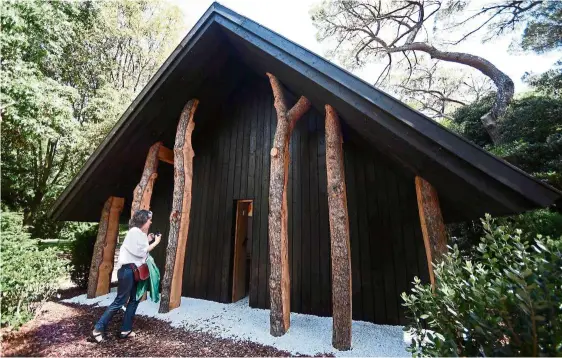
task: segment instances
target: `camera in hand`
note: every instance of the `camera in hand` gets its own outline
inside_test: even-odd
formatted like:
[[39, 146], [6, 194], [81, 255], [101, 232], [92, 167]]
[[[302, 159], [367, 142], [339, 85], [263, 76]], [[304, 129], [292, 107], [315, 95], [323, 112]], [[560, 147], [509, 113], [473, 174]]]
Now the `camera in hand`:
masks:
[[161, 232], [158, 230], [157, 230], [153, 233], [149, 234], [149, 242], [150, 244], [155, 241], [156, 236], [161, 235]]

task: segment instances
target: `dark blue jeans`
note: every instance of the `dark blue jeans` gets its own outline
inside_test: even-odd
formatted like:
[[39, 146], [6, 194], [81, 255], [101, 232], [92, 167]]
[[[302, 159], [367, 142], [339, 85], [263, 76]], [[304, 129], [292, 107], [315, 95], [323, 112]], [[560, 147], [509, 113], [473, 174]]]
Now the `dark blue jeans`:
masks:
[[133, 321], [137, 307], [139, 302], [136, 298], [137, 283], [134, 279], [133, 271], [128, 265], [124, 265], [117, 271], [118, 285], [117, 295], [113, 303], [109, 305], [105, 312], [96, 324], [94, 329], [104, 332], [114, 314], [122, 308], [127, 302], [129, 300], [124, 317], [121, 331], [125, 332], [132, 330]]

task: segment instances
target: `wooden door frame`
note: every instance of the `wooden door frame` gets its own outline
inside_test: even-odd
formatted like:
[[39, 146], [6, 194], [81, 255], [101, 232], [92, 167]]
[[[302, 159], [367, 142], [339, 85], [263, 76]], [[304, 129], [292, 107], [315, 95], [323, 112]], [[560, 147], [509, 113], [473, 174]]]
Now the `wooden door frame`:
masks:
[[[236, 286], [236, 279], [237, 275], [236, 268], [238, 250], [237, 249], [237, 236], [239, 220], [238, 211], [238, 204], [248, 203], [253, 206], [253, 199], [242, 199], [240, 200], [235, 200], [236, 203], [235, 208], [235, 212], [234, 210], [236, 216], [235, 220], [234, 233], [234, 249], [232, 265], [232, 283], [231, 298], [231, 302], [235, 302], [234, 297]], [[248, 226], [245, 230], [248, 231]], [[244, 252], [244, 258], [246, 255]], [[249, 213], [251, 211], [248, 211], [248, 215]]]

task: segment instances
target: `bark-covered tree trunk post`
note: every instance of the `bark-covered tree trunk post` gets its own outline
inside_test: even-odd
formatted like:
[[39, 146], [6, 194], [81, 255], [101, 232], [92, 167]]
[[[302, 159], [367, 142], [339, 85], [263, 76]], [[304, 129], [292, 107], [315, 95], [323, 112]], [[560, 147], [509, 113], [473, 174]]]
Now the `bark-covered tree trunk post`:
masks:
[[271, 152], [270, 180], [269, 193], [269, 249], [271, 270], [269, 279], [270, 299], [270, 333], [274, 336], [280, 336], [287, 332], [290, 325], [290, 283], [288, 259], [287, 205], [286, 190], [288, 178], [288, 169], [290, 161], [289, 148], [290, 137], [297, 120], [301, 118], [310, 107], [310, 102], [302, 95], [297, 103], [288, 111], [282, 86], [276, 77], [267, 72], [274, 96], [274, 104], [277, 114], [277, 125]]
[[105, 203], [102, 211], [99, 225], [98, 232], [91, 263], [87, 292], [87, 297], [92, 298], [109, 293], [109, 288], [113, 269], [115, 250], [119, 228], [119, 218], [124, 205], [124, 199], [116, 197], [109, 197]]
[[[159, 162], [159, 156], [163, 147], [162, 142], [157, 142], [151, 146], [147, 155], [143, 172], [139, 183], [135, 188], [133, 194], [133, 201], [131, 207], [131, 218], [137, 210], [149, 210], [154, 183], [158, 175], [157, 170]], [[142, 296], [141, 301], [145, 301], [147, 296], [146, 293]]]
[[199, 101], [193, 98], [185, 106], [181, 114], [177, 129], [174, 148], [174, 185], [172, 211], [170, 215], [170, 226], [164, 276], [162, 282], [162, 292], [159, 313], [166, 313], [180, 305], [184, 262], [188, 234], [192, 194], [193, 161], [194, 153], [191, 139], [195, 124], [194, 117]]
[[133, 194], [133, 201], [131, 207], [131, 218], [136, 211], [141, 209], [148, 210], [150, 207], [150, 202], [154, 183], [158, 175], [157, 170], [159, 162], [159, 152], [163, 142], [158, 142], [151, 146], [147, 155], [143, 172], [139, 183], [135, 188]]
[[326, 113], [325, 126], [326, 148], [327, 188], [328, 197], [331, 244], [332, 289], [333, 323], [332, 341], [333, 347], [339, 350], [347, 350], [351, 349], [352, 327], [352, 282], [349, 223], [346, 192], [345, 174], [343, 158], [342, 137], [338, 116], [333, 107], [325, 105]]
[[419, 214], [428, 266], [430, 281], [433, 287], [435, 287], [435, 281], [432, 262], [437, 262], [440, 258], [442, 254], [446, 253], [447, 249], [447, 234], [440, 207], [437, 192], [431, 184], [421, 177], [416, 176], [415, 181], [416, 190]]

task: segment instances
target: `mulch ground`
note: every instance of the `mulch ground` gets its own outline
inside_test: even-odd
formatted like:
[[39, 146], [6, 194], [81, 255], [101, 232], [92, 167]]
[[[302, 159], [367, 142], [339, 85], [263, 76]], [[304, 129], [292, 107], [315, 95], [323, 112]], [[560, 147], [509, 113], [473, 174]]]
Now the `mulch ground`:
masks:
[[[30, 321], [18, 331], [3, 334], [1, 356], [73, 356], [77, 357], [90, 356], [236, 356], [290, 356], [290, 352], [280, 351], [274, 348], [246, 341], [237, 341], [215, 337], [207, 333], [186, 331], [182, 329], [174, 328], [168, 323], [152, 318], [136, 316], [134, 325], [137, 337], [123, 340], [117, 337], [124, 312], [117, 312], [107, 330], [109, 340], [100, 344], [88, 342], [87, 338], [94, 324], [104, 312], [104, 308], [78, 305], [58, 302], [47, 302], [41, 309], [34, 320]], [[82, 293], [78, 290], [73, 289], [61, 293], [60, 300]]]

